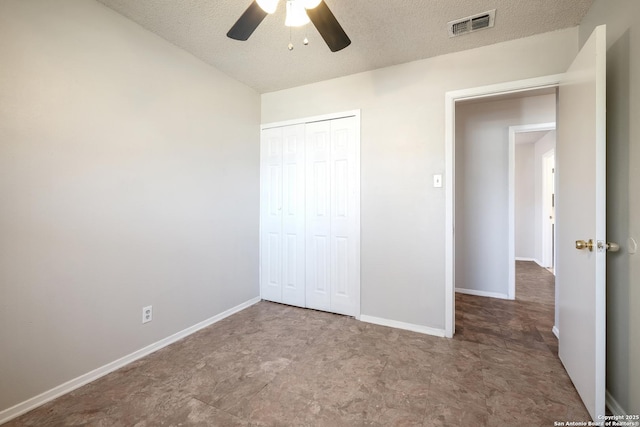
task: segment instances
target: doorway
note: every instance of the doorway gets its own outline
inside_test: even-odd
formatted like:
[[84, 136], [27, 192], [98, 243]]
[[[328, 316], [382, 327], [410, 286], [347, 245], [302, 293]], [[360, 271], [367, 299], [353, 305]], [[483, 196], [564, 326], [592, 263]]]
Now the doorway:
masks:
[[536, 162], [535, 140], [551, 141], [554, 148], [555, 140], [543, 137], [554, 128], [556, 97], [555, 89], [551, 88], [461, 102], [456, 105], [455, 170], [456, 191], [455, 196], [455, 288], [457, 293], [511, 300], [515, 299], [515, 259], [531, 261], [540, 259], [541, 233], [535, 233], [542, 228], [535, 210], [540, 210], [541, 196], [536, 197], [536, 184], [541, 194], [541, 183], [535, 181], [541, 177], [541, 152]]
[[[455, 330], [455, 295], [456, 273], [455, 263], [456, 253], [456, 243], [454, 230], [457, 230], [458, 225], [456, 215], [456, 193], [454, 189], [456, 185], [456, 156], [457, 152], [455, 143], [456, 131], [456, 104], [465, 101], [480, 101], [498, 97], [507, 97], [521, 96], [526, 92], [541, 90], [555, 91], [561, 80], [563, 75], [552, 75], [538, 78], [449, 92], [445, 95], [445, 155], [446, 171], [445, 180], [451, 184], [446, 186], [446, 225], [445, 248], [446, 252], [445, 265], [445, 335], [452, 338]], [[509, 297], [504, 291], [504, 298]]]
[[554, 246], [553, 229], [555, 221], [555, 186], [554, 182], [555, 164], [556, 122], [509, 126], [509, 151], [510, 155], [509, 168], [510, 183], [509, 188], [509, 203], [511, 216], [509, 221], [510, 231], [509, 238], [515, 247], [510, 251], [509, 266], [509, 299], [515, 299], [517, 281], [515, 271], [516, 261], [529, 261], [547, 269], [553, 274], [553, 258]]
[[556, 325], [562, 324], [562, 337], [559, 341], [559, 357], [593, 419], [602, 419], [605, 413], [605, 395], [606, 285], [606, 251], [619, 247], [606, 241], [605, 155], [606, 143], [606, 26], [602, 25], [596, 28], [575, 57], [565, 73], [557, 75], [449, 92], [445, 93], [445, 176], [448, 183], [445, 198], [446, 213], [445, 230], [445, 335], [452, 338], [455, 330], [455, 237], [457, 220], [455, 216], [455, 165], [456, 103], [465, 100], [519, 92], [546, 87], [558, 87], [558, 111], [559, 133], [556, 153], [558, 174], [556, 185], [558, 196], [556, 224], [554, 230], [556, 236], [555, 267], [560, 297], [555, 305]]

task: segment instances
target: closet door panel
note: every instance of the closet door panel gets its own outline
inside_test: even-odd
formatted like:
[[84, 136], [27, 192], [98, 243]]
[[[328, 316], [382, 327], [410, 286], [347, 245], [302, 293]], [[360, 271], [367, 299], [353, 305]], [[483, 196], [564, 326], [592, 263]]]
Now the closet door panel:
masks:
[[331, 121], [331, 187], [330, 191], [331, 253], [330, 263], [331, 267], [330, 279], [331, 283], [331, 311], [342, 314], [351, 315], [359, 315], [359, 267], [360, 263], [359, 256], [360, 235], [359, 224], [359, 131], [356, 117], [349, 117]]
[[329, 121], [306, 123], [306, 158], [305, 167], [306, 181], [305, 186], [306, 216], [306, 306], [315, 309], [331, 311], [331, 174], [331, 126]]
[[282, 212], [283, 236], [283, 259], [282, 302], [291, 305], [305, 307], [305, 197], [305, 172], [305, 124], [290, 126], [282, 128], [283, 136], [282, 161], [283, 165], [283, 208]]
[[282, 214], [283, 200], [282, 196], [283, 168], [282, 154], [283, 140], [283, 133], [281, 128], [262, 130], [261, 139], [260, 220], [260, 275], [261, 297], [267, 300], [278, 302], [282, 302], [283, 251], [282, 244], [283, 237]]

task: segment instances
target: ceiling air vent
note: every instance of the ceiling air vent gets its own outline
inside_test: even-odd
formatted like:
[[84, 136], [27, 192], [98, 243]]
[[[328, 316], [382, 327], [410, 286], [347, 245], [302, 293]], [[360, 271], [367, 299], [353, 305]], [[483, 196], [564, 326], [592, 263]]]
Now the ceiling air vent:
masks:
[[449, 37], [454, 37], [483, 29], [494, 27], [495, 13], [495, 8], [493, 10], [457, 20], [448, 23], [448, 29]]

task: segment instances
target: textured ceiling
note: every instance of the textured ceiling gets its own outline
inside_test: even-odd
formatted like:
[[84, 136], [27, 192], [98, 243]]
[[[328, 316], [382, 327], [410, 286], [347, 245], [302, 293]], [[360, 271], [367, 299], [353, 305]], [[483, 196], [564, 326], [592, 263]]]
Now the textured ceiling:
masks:
[[[287, 50], [290, 29], [284, 26], [285, 5], [283, 0], [274, 14], [267, 16], [248, 41], [242, 42], [227, 38], [226, 33], [253, 0], [97, 0], [261, 93], [288, 88], [341, 76], [491, 44], [578, 25], [594, 0], [325, 0], [351, 39], [353, 44], [341, 51], [332, 54], [312, 24], [291, 30], [294, 51]], [[447, 22], [496, 8], [495, 27], [450, 39], [447, 33]], [[301, 44], [305, 34], [311, 42], [307, 47]]]

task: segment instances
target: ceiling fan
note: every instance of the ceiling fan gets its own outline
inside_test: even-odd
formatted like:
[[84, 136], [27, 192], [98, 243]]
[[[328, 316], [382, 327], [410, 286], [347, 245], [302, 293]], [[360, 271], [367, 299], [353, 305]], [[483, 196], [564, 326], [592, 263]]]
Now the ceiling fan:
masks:
[[[303, 25], [311, 21], [318, 31], [332, 52], [336, 52], [350, 45], [351, 41], [327, 5], [324, 0], [287, 0], [287, 12], [285, 26], [298, 26]], [[227, 33], [227, 37], [237, 40], [246, 41], [267, 15], [275, 12], [279, 0], [254, 0]]]

